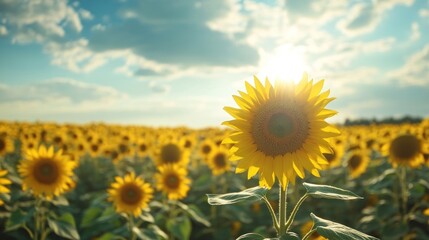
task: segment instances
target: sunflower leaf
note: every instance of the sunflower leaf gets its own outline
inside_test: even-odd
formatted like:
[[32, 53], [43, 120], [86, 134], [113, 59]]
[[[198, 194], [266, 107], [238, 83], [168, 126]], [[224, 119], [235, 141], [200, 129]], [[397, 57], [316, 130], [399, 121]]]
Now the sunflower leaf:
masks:
[[304, 181], [303, 185], [306, 189], [307, 190], [307, 194], [313, 197], [318, 198], [336, 199], [345, 200], [350, 200], [361, 199], [363, 198], [359, 196], [350, 191], [331, 186], [327, 185], [322, 185], [306, 183]]
[[53, 219], [49, 218], [47, 219], [49, 227], [54, 231], [56, 235], [69, 239], [80, 239], [79, 235], [74, 224], [74, 220], [71, 214], [66, 214], [61, 217], [61, 218], [57, 219]]
[[224, 205], [233, 204], [244, 201], [250, 201], [261, 200], [265, 195], [268, 190], [267, 188], [259, 187], [255, 187], [247, 189], [246, 189], [240, 192], [229, 193], [223, 194], [207, 194], [208, 199], [208, 203], [211, 205]]
[[310, 215], [314, 222], [314, 227], [319, 234], [324, 237], [333, 240], [376, 240], [379, 238], [376, 238], [351, 228], [338, 223], [334, 222], [318, 217], [312, 213]]
[[205, 218], [197, 206], [192, 204], [190, 205], [189, 206], [178, 201], [175, 203], [187, 213], [189, 214], [191, 218], [200, 223], [206, 226], [206, 227], [210, 227], [211, 225], [209, 221], [205, 219]]

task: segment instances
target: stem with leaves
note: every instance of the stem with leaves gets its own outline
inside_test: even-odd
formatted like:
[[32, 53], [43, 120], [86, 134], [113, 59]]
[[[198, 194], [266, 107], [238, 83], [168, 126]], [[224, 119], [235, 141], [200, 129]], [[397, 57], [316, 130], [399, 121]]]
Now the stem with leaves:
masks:
[[136, 239], [136, 234], [135, 234], [133, 229], [134, 229], [135, 224], [134, 223], [134, 218], [132, 214], [128, 214], [129, 229], [131, 238], [129, 239], [134, 240]]

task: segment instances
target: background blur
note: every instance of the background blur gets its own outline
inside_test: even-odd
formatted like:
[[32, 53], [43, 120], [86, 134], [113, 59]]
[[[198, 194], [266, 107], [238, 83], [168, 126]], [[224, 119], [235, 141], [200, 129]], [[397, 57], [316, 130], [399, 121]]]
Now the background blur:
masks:
[[252, 75], [290, 80], [298, 80], [302, 72], [306, 71], [315, 79], [326, 78], [326, 86], [337, 99], [329, 107], [340, 112], [332, 121], [342, 122], [347, 118], [381, 118], [408, 115], [424, 117], [429, 111], [429, 0], [349, 1], [343, 0], [295, 1], [219, 0], [215, 1], [165, 0], [131, 1], [126, 0], [92, 1], [40, 0], [34, 1], [0, 0], [0, 120], [50, 121], [82, 123], [96, 121], [172, 126], [185, 125], [196, 127], [219, 126], [221, 122], [230, 118], [223, 110], [223, 106], [234, 106], [231, 95], [244, 88], [243, 80], [252, 80]]

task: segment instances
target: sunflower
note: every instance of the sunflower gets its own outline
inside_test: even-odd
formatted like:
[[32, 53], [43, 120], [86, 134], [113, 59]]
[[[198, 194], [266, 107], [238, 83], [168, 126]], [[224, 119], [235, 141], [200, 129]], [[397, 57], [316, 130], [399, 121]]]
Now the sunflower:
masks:
[[389, 156], [389, 160], [394, 167], [403, 166], [409, 166], [413, 168], [417, 167], [424, 163], [424, 154], [429, 153], [427, 144], [422, 141], [417, 135], [411, 134], [400, 134], [394, 138], [389, 142], [383, 146], [382, 151], [384, 156]]
[[138, 156], [143, 158], [144, 157], [151, 156], [152, 146], [153, 140], [146, 137], [146, 138], [139, 139], [136, 144], [136, 151]]
[[14, 142], [7, 136], [1, 137], [0, 135], [0, 156], [4, 156], [7, 153], [11, 153], [13, 152], [15, 148], [14, 147]]
[[26, 153], [26, 158], [19, 163], [18, 170], [23, 180], [23, 190], [31, 189], [36, 196], [46, 196], [48, 199], [54, 196], [58, 196], [71, 188], [69, 187], [74, 185], [72, 180], [73, 170], [76, 166], [76, 162], [70, 160], [62, 154], [62, 150], [55, 152], [52, 145], [48, 150], [43, 144], [36, 150], [31, 150]]
[[189, 151], [183, 148], [181, 144], [177, 141], [173, 139], [164, 140], [166, 139], [164, 139], [158, 147], [156, 151], [156, 155], [155, 158], [157, 165], [172, 164], [179, 164], [183, 166], [186, 166], [189, 162]]
[[214, 175], [218, 175], [222, 174], [230, 169], [230, 165], [228, 160], [229, 156], [229, 152], [227, 149], [220, 147], [216, 147], [211, 153], [208, 157], [208, 161], [207, 162]]
[[157, 189], [167, 194], [168, 199], [176, 200], [185, 198], [190, 188], [191, 180], [186, 176], [188, 171], [179, 165], [166, 164], [158, 168], [159, 172], [155, 176], [157, 183]]
[[215, 143], [210, 139], [205, 139], [200, 143], [198, 153], [199, 151], [200, 156], [205, 160], [207, 160], [208, 156], [209, 156], [213, 149], [217, 148], [216, 147]]
[[354, 178], [358, 177], [366, 171], [368, 164], [370, 160], [368, 152], [365, 150], [355, 150], [351, 152], [350, 153], [346, 162], [351, 177]]
[[115, 178], [116, 182], [112, 183], [110, 189], [107, 190], [109, 195], [108, 200], [112, 201], [118, 213], [125, 213], [132, 214], [136, 217], [140, 215], [142, 210], [148, 207], [148, 203], [153, 197], [153, 190], [151, 186], [142, 179], [140, 177], [136, 177], [133, 172], [126, 175], [124, 178], [118, 177]]
[[248, 170], [248, 179], [259, 172], [259, 178], [260, 186], [271, 188], [277, 178], [284, 190], [290, 180], [294, 185], [296, 176], [304, 178], [304, 168], [316, 176], [320, 176], [318, 170], [324, 164], [328, 163], [322, 153], [331, 151], [330, 146], [327, 139], [339, 135], [339, 131], [324, 120], [336, 114], [336, 111], [325, 109], [326, 105], [335, 98], [329, 98], [329, 90], [320, 94], [324, 81], [322, 80], [314, 84], [309, 80], [305, 73], [302, 79], [298, 85], [277, 81], [274, 87], [267, 79], [264, 86], [255, 76], [255, 88], [246, 82], [246, 93], [240, 91], [240, 96], [232, 96], [240, 108], [224, 107], [225, 111], [236, 119], [222, 123], [231, 127], [235, 130], [223, 143], [232, 143], [231, 151], [233, 155], [232, 160], [239, 160], [236, 171], [240, 173]]
[[[8, 179], [3, 177], [8, 174], [7, 170], [0, 170], [0, 194], [7, 193], [11, 192], [9, 191], [11, 190], [4, 185], [10, 185], [12, 182]], [[0, 205], [1, 207], [4, 203], [2, 199], [0, 197]]]

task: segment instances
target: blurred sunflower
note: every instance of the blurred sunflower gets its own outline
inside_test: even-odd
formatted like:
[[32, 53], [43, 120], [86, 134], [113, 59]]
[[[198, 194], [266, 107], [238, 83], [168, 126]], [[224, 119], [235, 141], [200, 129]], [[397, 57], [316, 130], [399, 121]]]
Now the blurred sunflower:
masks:
[[418, 136], [411, 134], [403, 134], [397, 136], [390, 141], [382, 147], [382, 152], [384, 156], [389, 156], [389, 160], [393, 167], [404, 166], [408, 166], [414, 168], [419, 166], [424, 163], [424, 154], [429, 153], [427, 143], [423, 142]]
[[349, 171], [350, 177], [355, 178], [359, 176], [365, 172], [367, 168], [370, 159], [369, 155], [366, 150], [355, 150], [351, 152], [350, 153], [346, 161], [347, 167]]
[[[311, 221], [307, 221], [301, 226], [300, 231], [303, 238], [308, 232], [312, 230], [313, 224], [313, 222]], [[326, 238], [320, 235], [316, 232], [313, 232], [308, 239], [313, 240], [325, 240]]]
[[182, 146], [178, 141], [171, 139], [169, 140], [165, 140], [161, 142], [157, 149], [155, 158], [157, 165], [172, 164], [179, 164], [183, 166], [186, 166], [189, 162], [189, 152], [185, 149]]
[[228, 159], [229, 155], [229, 151], [227, 149], [220, 147], [216, 147], [216, 149], [213, 149], [211, 154], [208, 157], [208, 162], [207, 160], [208, 165], [212, 171], [213, 175], [218, 175], [222, 174], [230, 169], [230, 165]]
[[69, 187], [74, 185], [72, 180], [73, 170], [76, 166], [75, 162], [69, 160], [66, 156], [62, 155], [62, 150], [55, 152], [53, 146], [48, 149], [43, 145], [41, 145], [38, 150], [33, 150], [26, 152], [26, 156], [24, 160], [21, 161], [18, 167], [18, 171], [23, 179], [23, 190], [31, 189], [36, 196], [45, 195], [48, 199], [54, 196], [58, 196], [71, 188]]
[[157, 184], [157, 189], [162, 191], [163, 193], [167, 194], [168, 199], [177, 200], [182, 199], [186, 197], [190, 187], [191, 180], [187, 176], [187, 171], [182, 167], [178, 165], [167, 164], [161, 166], [158, 168], [159, 172], [155, 176]]
[[136, 144], [136, 151], [138, 156], [143, 158], [144, 157], [151, 156], [152, 146], [153, 140], [148, 138], [142, 138], [138, 140]]
[[13, 140], [9, 137], [7, 136], [3, 136], [5, 137], [0, 136], [0, 156], [4, 156], [7, 153], [11, 153], [13, 152], [15, 148], [14, 149], [14, 144]]
[[[10, 185], [12, 182], [8, 179], [4, 177], [8, 174], [7, 170], [0, 170], [0, 194], [9, 193], [10, 191], [10, 189], [6, 187], [6, 185]], [[0, 205], [1, 207], [4, 203], [2, 199], [0, 197]]]
[[232, 96], [240, 108], [224, 107], [226, 111], [236, 119], [222, 123], [236, 130], [223, 143], [233, 143], [231, 150], [233, 154], [232, 160], [239, 160], [236, 171], [240, 173], [248, 170], [248, 179], [259, 172], [259, 177], [260, 186], [272, 187], [277, 177], [284, 191], [289, 181], [295, 183], [296, 174], [303, 179], [305, 173], [304, 168], [316, 176], [320, 176], [318, 171], [322, 164], [328, 163], [323, 155], [324, 152], [331, 152], [330, 146], [327, 139], [339, 135], [339, 131], [333, 126], [324, 120], [336, 114], [336, 111], [325, 109], [326, 105], [335, 98], [329, 98], [329, 90], [320, 94], [324, 81], [320, 81], [314, 84], [312, 80], [308, 81], [306, 73], [298, 85], [277, 81], [274, 88], [267, 79], [264, 86], [255, 76], [255, 88], [246, 82], [246, 93], [240, 91], [240, 96]]
[[107, 190], [109, 195], [108, 200], [113, 203], [118, 213], [123, 213], [132, 214], [136, 217], [140, 215], [142, 210], [148, 207], [148, 203], [153, 197], [153, 190], [151, 186], [143, 181], [140, 177], [136, 177], [133, 172], [126, 175], [124, 178], [118, 177], [115, 178], [115, 182], [111, 184], [110, 189]]
[[214, 142], [210, 139], [204, 139], [199, 145], [199, 147], [198, 152], [201, 157], [205, 160], [207, 160], [208, 157], [212, 151], [216, 146]]

